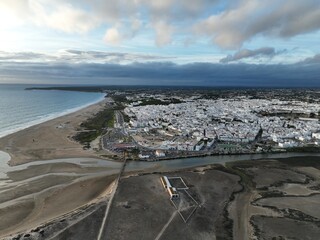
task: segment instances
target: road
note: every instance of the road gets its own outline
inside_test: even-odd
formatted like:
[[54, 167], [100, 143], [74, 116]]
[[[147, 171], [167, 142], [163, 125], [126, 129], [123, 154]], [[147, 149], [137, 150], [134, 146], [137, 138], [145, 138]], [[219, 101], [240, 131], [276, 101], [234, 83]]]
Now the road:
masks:
[[116, 112], [115, 110], [115, 127], [118, 128], [123, 128], [124, 124], [124, 120], [123, 116], [121, 112], [117, 110]]
[[107, 237], [103, 237], [104, 231], [105, 233], [106, 224], [110, 210], [110, 209], [112, 205], [115, 194], [118, 187], [121, 176], [124, 171], [126, 163], [126, 157], [123, 163], [122, 167], [116, 180], [115, 181], [114, 186], [112, 191], [111, 196], [108, 203], [104, 216], [99, 232], [97, 239], [98, 240], [107, 239]]

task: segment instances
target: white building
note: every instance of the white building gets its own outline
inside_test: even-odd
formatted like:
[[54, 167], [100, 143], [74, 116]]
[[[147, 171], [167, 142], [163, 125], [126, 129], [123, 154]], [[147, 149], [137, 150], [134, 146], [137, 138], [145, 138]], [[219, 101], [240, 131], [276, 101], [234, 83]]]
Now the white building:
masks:
[[140, 159], [147, 159], [151, 156], [147, 155], [140, 154], [138, 155]]
[[172, 187], [172, 186], [169, 180], [166, 176], [164, 176], [160, 178], [161, 182], [163, 186], [168, 192], [170, 196], [171, 199], [179, 198], [179, 194], [176, 188]]
[[195, 150], [196, 151], [200, 151], [204, 146], [204, 141], [200, 141], [197, 145], [196, 143]]
[[320, 139], [320, 132], [316, 133], [312, 133], [312, 138], [319, 139]]
[[165, 155], [164, 151], [160, 150], [156, 150], [155, 153], [156, 156], [159, 157], [165, 157]]
[[211, 147], [213, 145], [214, 141], [214, 139], [208, 139], [207, 144], [208, 147]]

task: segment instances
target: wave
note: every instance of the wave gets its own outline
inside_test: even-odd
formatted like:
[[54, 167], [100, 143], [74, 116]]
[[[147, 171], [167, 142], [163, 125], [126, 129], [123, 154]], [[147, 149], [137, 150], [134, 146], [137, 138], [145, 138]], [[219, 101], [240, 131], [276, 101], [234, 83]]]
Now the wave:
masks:
[[102, 94], [101, 98], [78, 107], [67, 109], [61, 112], [52, 113], [40, 116], [40, 117], [31, 121], [29, 121], [25, 123], [19, 124], [12, 126], [13, 128], [5, 130], [0, 132], [0, 138], [2, 138], [6, 136], [25, 129], [42, 123], [59, 117], [75, 112], [100, 102], [105, 98], [105, 94]]

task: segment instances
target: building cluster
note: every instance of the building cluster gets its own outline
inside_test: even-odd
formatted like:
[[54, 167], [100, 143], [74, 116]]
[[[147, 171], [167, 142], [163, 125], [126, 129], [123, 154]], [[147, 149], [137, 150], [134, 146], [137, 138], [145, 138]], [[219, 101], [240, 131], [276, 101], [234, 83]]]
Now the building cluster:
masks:
[[220, 99], [216, 100], [188, 98], [182, 103], [166, 105], [129, 106], [125, 109], [125, 113], [130, 117], [130, 123], [128, 126], [128, 132], [133, 131], [137, 133], [142, 132], [156, 131], [159, 135], [175, 137], [180, 136], [185, 138], [179, 138], [179, 145], [176, 141], [166, 140], [162, 142], [160, 148], [165, 149], [169, 149], [173, 147], [178, 150], [198, 150], [202, 148], [204, 138], [209, 140], [206, 144], [213, 144], [214, 140], [226, 142], [247, 143], [254, 141], [258, 136], [267, 141], [271, 141], [280, 147], [290, 147], [300, 145], [307, 142], [312, 142], [317, 144], [320, 137], [320, 123], [318, 119], [319, 104], [313, 103], [314, 104], [296, 101], [282, 101], [275, 99], [270, 100], [256, 99], [249, 99], [245, 97], [238, 97], [235, 99]]

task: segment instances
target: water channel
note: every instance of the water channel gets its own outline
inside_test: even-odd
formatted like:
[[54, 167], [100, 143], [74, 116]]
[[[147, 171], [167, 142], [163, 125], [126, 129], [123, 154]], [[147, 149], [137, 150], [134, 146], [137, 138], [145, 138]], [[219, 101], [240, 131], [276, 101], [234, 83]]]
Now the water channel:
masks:
[[[157, 171], [155, 172], [170, 171], [203, 166], [211, 164], [222, 164], [234, 161], [250, 160], [269, 159], [283, 158], [300, 157], [306, 157], [313, 156], [320, 157], [320, 153], [270, 153], [266, 154], [255, 154], [233, 155], [208, 156], [204, 157], [197, 157], [178, 159], [158, 161], [149, 162], [143, 161], [131, 161], [127, 162], [125, 170], [126, 172], [141, 171]], [[32, 162], [16, 166], [9, 166], [8, 163], [11, 157], [7, 153], [0, 151], [0, 179], [6, 178], [6, 173], [31, 168], [36, 165], [60, 163], [72, 163], [84, 167], [103, 167], [113, 169], [121, 169], [121, 163], [116, 161], [92, 158], [78, 158], [60, 159], [37, 161]]]

